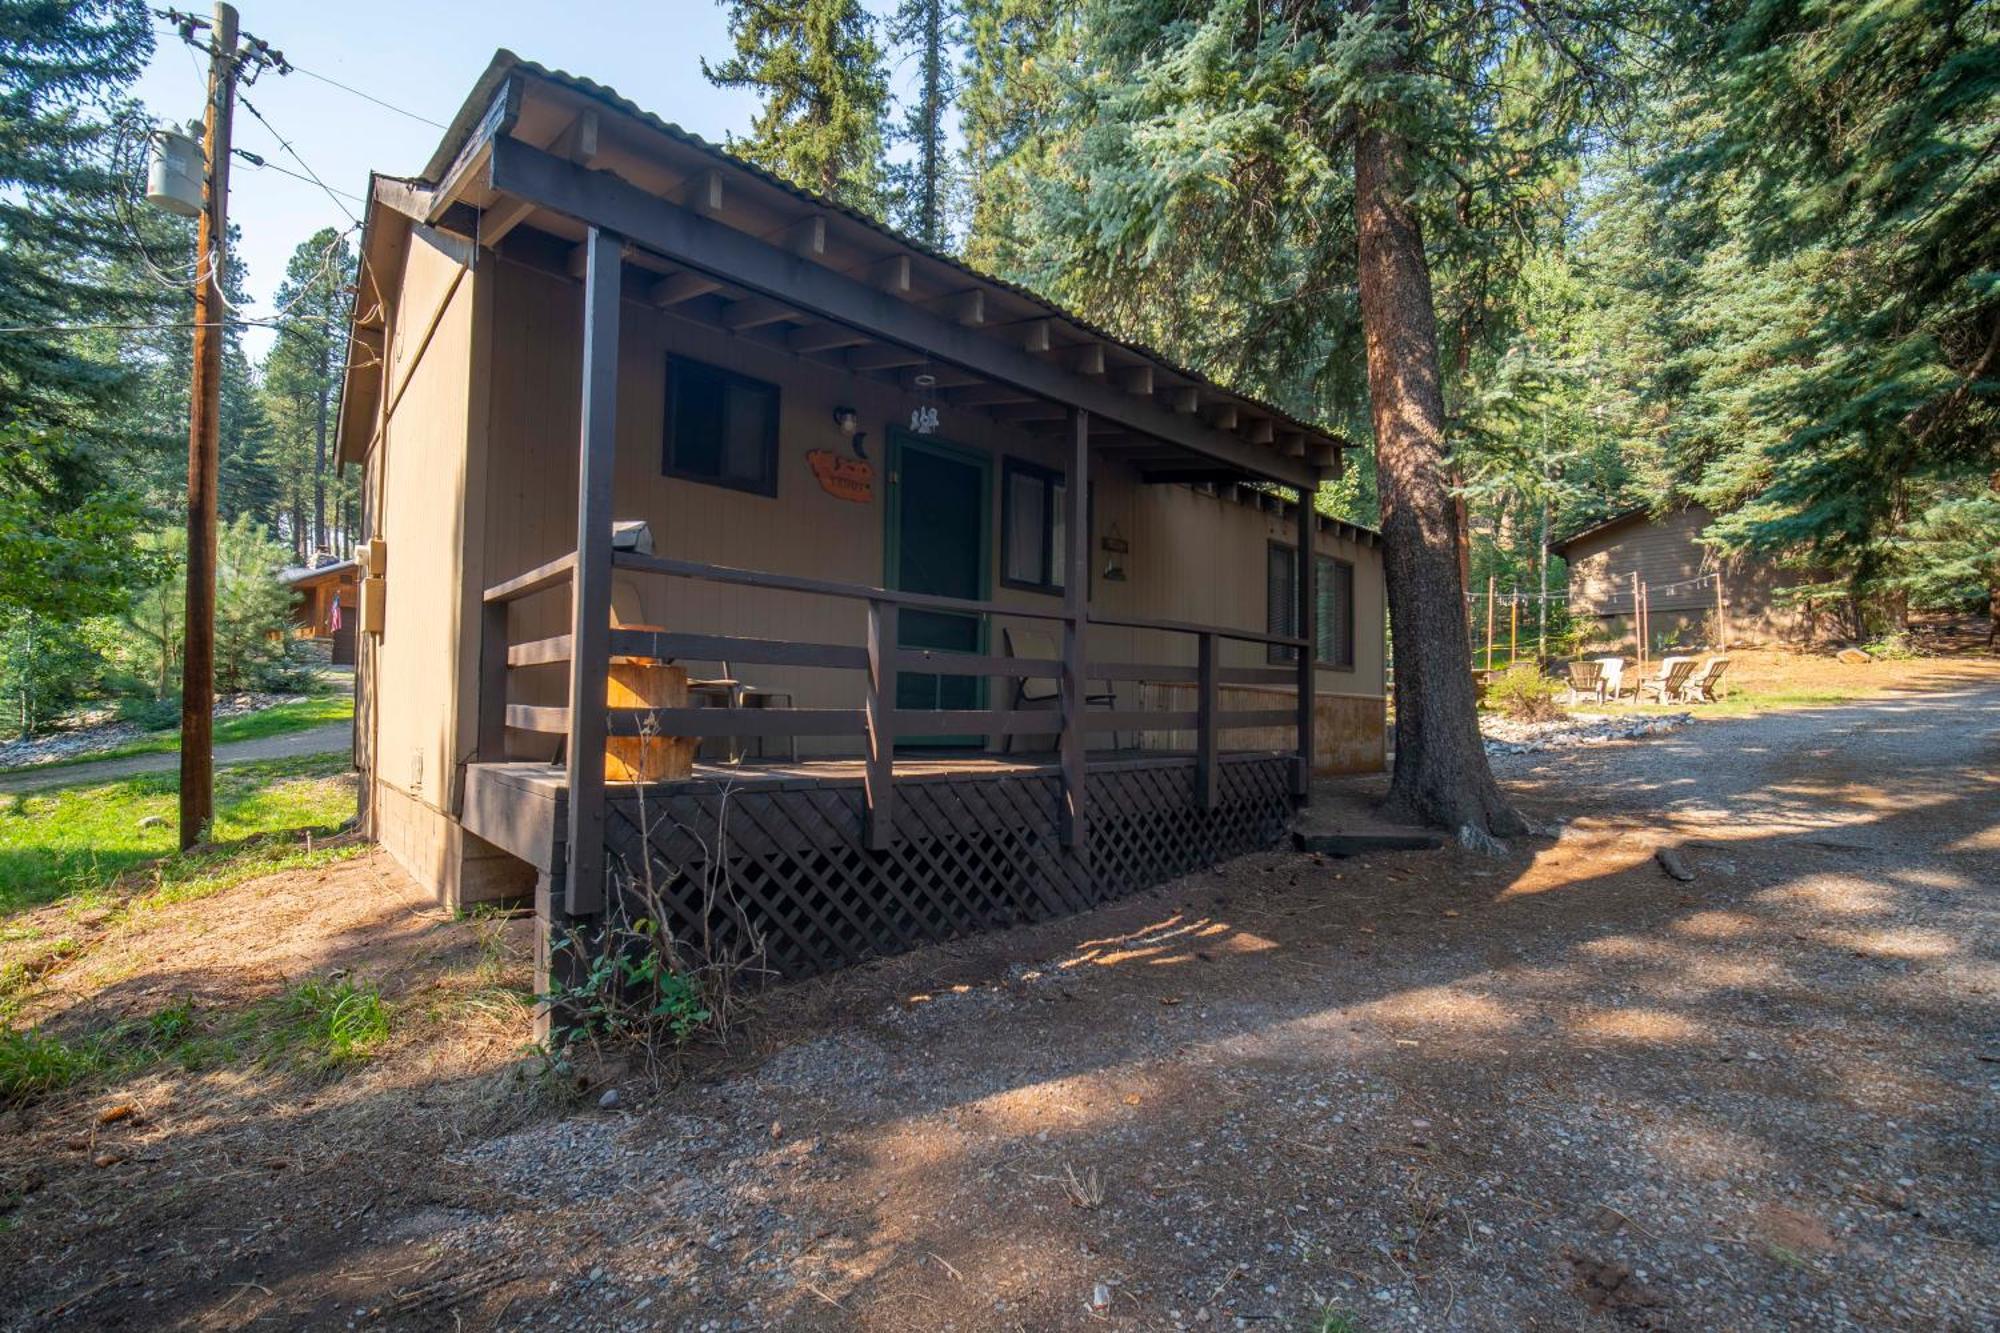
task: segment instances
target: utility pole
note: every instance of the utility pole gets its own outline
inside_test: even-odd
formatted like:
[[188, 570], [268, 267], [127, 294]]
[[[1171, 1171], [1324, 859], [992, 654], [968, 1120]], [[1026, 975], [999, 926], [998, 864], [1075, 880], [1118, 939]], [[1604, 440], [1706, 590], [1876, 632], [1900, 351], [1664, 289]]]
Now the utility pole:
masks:
[[238, 14], [234, 7], [219, 0], [214, 7], [204, 139], [206, 165], [197, 239], [197, 270], [202, 276], [195, 293], [193, 375], [188, 463], [186, 580], [179, 801], [179, 842], [183, 851], [204, 839], [213, 818], [213, 674], [220, 405], [226, 310], [223, 294], [229, 173], [237, 68]]

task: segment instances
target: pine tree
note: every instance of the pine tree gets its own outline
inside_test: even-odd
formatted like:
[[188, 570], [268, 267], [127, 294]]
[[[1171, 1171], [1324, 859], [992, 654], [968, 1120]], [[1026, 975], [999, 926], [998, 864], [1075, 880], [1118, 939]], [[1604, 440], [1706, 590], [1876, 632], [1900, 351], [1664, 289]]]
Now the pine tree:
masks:
[[953, 0], [903, 0], [890, 24], [893, 45], [911, 51], [917, 65], [916, 95], [905, 114], [897, 139], [914, 147], [914, 160], [888, 169], [893, 191], [892, 221], [934, 250], [944, 250], [949, 239], [955, 180], [946, 119], [956, 92], [956, 71], [953, 55], [962, 39], [962, 16]]
[[764, 100], [748, 138], [730, 137], [730, 150], [802, 186], [851, 206], [879, 212], [882, 199], [882, 154], [888, 91], [883, 54], [873, 38], [873, 20], [857, 0], [721, 0], [730, 10], [728, 25], [734, 53], [718, 65], [700, 62], [705, 77], [716, 86], [754, 89]]
[[0, 0], [0, 323], [11, 331], [0, 339], [0, 482], [63, 503], [95, 489], [111, 462], [115, 444], [101, 428], [128, 381], [117, 361], [81, 355], [76, 337], [57, 327], [147, 317], [146, 301], [131, 288], [109, 280], [107, 264], [131, 251], [119, 223], [119, 196], [129, 183], [119, 169], [117, 147], [132, 140], [133, 116], [118, 99], [152, 50], [146, 9], [134, 0]]
[[345, 234], [328, 227], [307, 238], [293, 252], [277, 294], [278, 335], [263, 365], [263, 382], [279, 454], [302, 464], [292, 484], [294, 503], [290, 523], [294, 553], [308, 560], [315, 551], [334, 547], [328, 502], [331, 468], [329, 448], [344, 368], [344, 331], [356, 261]]
[[1650, 207], [1666, 253], [1654, 276], [1677, 352], [1660, 387], [1676, 421], [1669, 445], [1681, 486], [1724, 514], [1710, 534], [1725, 547], [1781, 554], [1846, 579], [1856, 607], [1872, 596], [1896, 618], [1911, 589], [1948, 587], [1952, 580], [1913, 578], [1910, 533], [1932, 498], [1980, 488], [2000, 465], [2000, 168], [1993, 130], [2000, 121], [2000, 13], [1976, 0], [1894, 0], [1867, 6], [1822, 1], [1797, 5], [1727, 4], [1680, 37], [1676, 67], [1689, 72], [1669, 89], [1667, 146], [1656, 167], [1635, 183]]
[[[1562, 4], [1409, 6], [1404, 0], [1364, 0], [1348, 7], [1274, 6], [1249, 0], [1105, 0], [1038, 28], [1037, 39], [1066, 46], [1058, 60], [1005, 64], [1031, 80], [1066, 71], [1053, 128], [1031, 131], [982, 173], [983, 196], [1004, 185], [1012, 215], [999, 242], [979, 241], [1017, 275], [1280, 405], [1364, 426], [1373, 438], [1396, 654], [1397, 762], [1390, 800], [1402, 810], [1478, 837], [1521, 827], [1491, 777], [1477, 730], [1453, 511], [1450, 391], [1469, 374], [1471, 347], [1505, 335], [1491, 295], [1524, 260], [1572, 181], [1588, 118], [1624, 95], [1620, 35], [1647, 17]], [[984, 13], [972, 16], [974, 52], [1008, 48]], [[1007, 125], [968, 94], [971, 123]]]

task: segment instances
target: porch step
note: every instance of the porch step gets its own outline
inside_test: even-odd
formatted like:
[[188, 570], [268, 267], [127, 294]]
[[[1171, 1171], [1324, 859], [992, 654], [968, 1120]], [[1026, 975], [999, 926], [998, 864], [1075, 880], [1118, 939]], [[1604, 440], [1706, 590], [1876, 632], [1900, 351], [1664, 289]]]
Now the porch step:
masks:
[[1295, 851], [1344, 858], [1384, 852], [1438, 850], [1446, 844], [1442, 833], [1414, 829], [1394, 832], [1331, 832], [1311, 833], [1295, 828], [1291, 834]]

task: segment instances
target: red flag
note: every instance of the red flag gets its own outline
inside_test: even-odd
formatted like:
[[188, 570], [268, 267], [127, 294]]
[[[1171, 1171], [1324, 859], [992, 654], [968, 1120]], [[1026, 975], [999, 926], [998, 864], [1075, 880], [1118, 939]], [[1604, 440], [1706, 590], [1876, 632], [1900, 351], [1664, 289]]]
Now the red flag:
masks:
[[332, 607], [330, 621], [330, 631], [337, 634], [342, 629], [342, 606], [337, 595]]

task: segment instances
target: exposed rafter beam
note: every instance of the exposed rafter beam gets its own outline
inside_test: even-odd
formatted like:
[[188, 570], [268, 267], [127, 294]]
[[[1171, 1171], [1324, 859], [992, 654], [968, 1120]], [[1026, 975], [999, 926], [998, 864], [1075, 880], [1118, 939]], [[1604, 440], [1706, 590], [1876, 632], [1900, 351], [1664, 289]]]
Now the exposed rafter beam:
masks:
[[1120, 383], [1127, 393], [1142, 397], [1150, 397], [1153, 391], [1154, 383], [1153, 369], [1149, 364], [1122, 369], [1117, 376]]
[[1253, 444], [1268, 445], [1275, 439], [1275, 424], [1268, 418], [1251, 421], [1244, 433]]
[[1033, 319], [1020, 326], [1022, 333], [1022, 347], [1032, 353], [1045, 353], [1050, 351], [1052, 339], [1051, 321], [1047, 319]]
[[1301, 460], [1290, 460], [1108, 384], [1078, 377], [1007, 342], [980, 334], [832, 269], [806, 263], [762, 241], [652, 195], [607, 172], [588, 172], [503, 133], [492, 142], [487, 184], [495, 190], [535, 200], [540, 205], [612, 231], [675, 262], [711, 273], [730, 285], [784, 299], [788, 306], [813, 317], [851, 325], [881, 340], [930, 350], [937, 360], [1087, 411], [1092, 419], [1189, 448], [1285, 485], [1315, 486], [1319, 474]]
[[1175, 411], [1184, 414], [1193, 414], [1198, 411], [1200, 404], [1200, 390], [1194, 386], [1182, 386], [1172, 390], [1171, 405]]
[[999, 419], [1015, 421], [1048, 420], [1065, 420], [1069, 411], [1060, 404], [1030, 401], [1026, 402], [994, 404], [989, 414]]
[[823, 257], [826, 245], [826, 219], [824, 214], [815, 213], [800, 219], [783, 229], [778, 238], [778, 243], [791, 252], [805, 258], [816, 259]]
[[659, 306], [668, 307], [720, 290], [722, 284], [705, 274], [692, 271], [682, 271], [665, 277], [650, 288], [650, 299]]
[[594, 168], [600, 159], [600, 118], [595, 108], [584, 108], [552, 145], [552, 152], [586, 168]]
[[513, 198], [503, 198], [481, 214], [478, 229], [478, 240], [484, 248], [495, 249], [508, 234], [534, 211], [535, 205], [530, 201]]
[[857, 349], [849, 353], [846, 359], [849, 367], [857, 371], [876, 371], [902, 368], [922, 365], [929, 359], [925, 354], [894, 346], [877, 346]]
[[980, 327], [986, 323], [985, 291], [976, 288], [957, 293], [945, 299], [941, 306], [957, 324], [967, 327]]
[[1028, 403], [1038, 401], [1033, 395], [1011, 387], [981, 384], [977, 386], [954, 390], [950, 395], [950, 401], [957, 406], [983, 406], [1012, 403]]
[[787, 346], [794, 352], [808, 354], [864, 345], [871, 341], [868, 335], [840, 325], [818, 325], [791, 332], [787, 338]]
[[911, 263], [909, 255], [895, 255], [871, 265], [868, 271], [868, 280], [881, 290], [900, 297], [907, 297], [911, 290]]
[[685, 184], [681, 201], [683, 206], [701, 215], [715, 217], [723, 213], [726, 206], [723, 177], [719, 169], [708, 169], [697, 174]]
[[800, 315], [786, 303], [766, 298], [754, 297], [746, 300], [731, 303], [724, 309], [721, 323], [728, 331], [738, 333], [772, 324], [799, 319]]
[[1210, 415], [1210, 424], [1221, 430], [1232, 431], [1237, 428], [1239, 417], [1238, 410], [1234, 404], [1225, 403], [1216, 407]]
[[1072, 366], [1077, 374], [1089, 376], [1101, 376], [1105, 374], [1106, 366], [1104, 348], [1101, 343], [1089, 343], [1077, 349], [1073, 355]]

